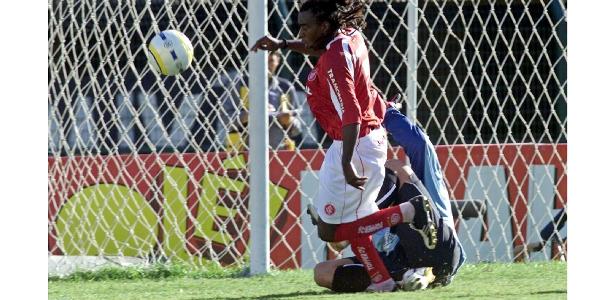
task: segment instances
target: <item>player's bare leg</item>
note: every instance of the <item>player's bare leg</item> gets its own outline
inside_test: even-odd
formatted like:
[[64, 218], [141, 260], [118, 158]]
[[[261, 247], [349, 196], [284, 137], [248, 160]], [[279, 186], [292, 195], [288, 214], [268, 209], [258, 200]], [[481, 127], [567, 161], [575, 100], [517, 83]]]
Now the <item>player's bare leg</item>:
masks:
[[[381, 274], [383, 270], [387, 271], [372, 244], [370, 235], [385, 227], [391, 227], [401, 223], [410, 223], [413, 228], [423, 235], [426, 246], [432, 249], [435, 247], [436, 239], [435, 217], [433, 215], [433, 209], [425, 197], [419, 196], [397, 206], [386, 208], [368, 216], [352, 222], [340, 224], [329, 224], [317, 219], [319, 237], [323, 240], [329, 242], [334, 242], [349, 241], [353, 251], [363, 263], [373, 282], [367, 289], [369, 291], [392, 291], [395, 287], [395, 282], [391, 279], [389, 274]], [[384, 276], [390, 277], [383, 280], [377, 280]]]
[[369, 291], [391, 291], [395, 289], [395, 283], [388, 272], [378, 254], [372, 243], [371, 235], [382, 228], [394, 226], [402, 222], [407, 222], [411, 221], [414, 214], [412, 210], [412, 205], [406, 204], [379, 211], [365, 217], [352, 222], [339, 224], [328, 224], [319, 219], [318, 222], [318, 232], [321, 239], [328, 242], [336, 242], [349, 241], [353, 251], [365, 267], [370, 277], [372, 284], [366, 289]]

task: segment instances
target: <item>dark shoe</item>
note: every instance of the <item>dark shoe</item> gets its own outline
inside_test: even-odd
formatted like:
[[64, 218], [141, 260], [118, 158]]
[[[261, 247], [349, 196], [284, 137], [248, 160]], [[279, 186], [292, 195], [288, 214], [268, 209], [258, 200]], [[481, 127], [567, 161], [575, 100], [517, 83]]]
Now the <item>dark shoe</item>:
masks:
[[419, 195], [409, 200], [415, 209], [415, 213], [413, 221], [409, 223], [410, 227], [418, 232], [423, 238], [425, 246], [429, 249], [435, 249], [437, 242], [437, 222], [438, 218], [434, 207], [429, 199], [423, 195]]

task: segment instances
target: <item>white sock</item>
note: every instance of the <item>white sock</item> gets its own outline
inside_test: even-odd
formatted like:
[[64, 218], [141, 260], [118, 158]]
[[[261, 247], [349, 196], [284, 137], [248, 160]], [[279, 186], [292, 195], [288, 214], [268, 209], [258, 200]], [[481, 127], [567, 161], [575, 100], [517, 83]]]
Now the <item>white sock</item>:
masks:
[[372, 283], [366, 290], [366, 291], [377, 292], [384, 292], [393, 291], [396, 285], [393, 279], [389, 278], [388, 280], [383, 281], [379, 283]]
[[415, 210], [413, 205], [409, 202], [405, 202], [399, 205], [401, 213], [402, 213], [402, 218], [404, 223], [411, 223], [413, 220], [415, 214]]

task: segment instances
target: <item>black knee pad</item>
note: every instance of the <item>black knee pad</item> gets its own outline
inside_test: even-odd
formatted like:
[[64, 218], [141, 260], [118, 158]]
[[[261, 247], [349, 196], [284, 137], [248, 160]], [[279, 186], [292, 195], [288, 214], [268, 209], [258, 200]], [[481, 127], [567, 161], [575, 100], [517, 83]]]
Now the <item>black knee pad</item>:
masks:
[[332, 290], [336, 292], [348, 293], [359, 292], [365, 291], [370, 284], [371, 280], [368, 274], [363, 265], [357, 264], [348, 264], [346, 265], [338, 266], [334, 273], [332, 285]]

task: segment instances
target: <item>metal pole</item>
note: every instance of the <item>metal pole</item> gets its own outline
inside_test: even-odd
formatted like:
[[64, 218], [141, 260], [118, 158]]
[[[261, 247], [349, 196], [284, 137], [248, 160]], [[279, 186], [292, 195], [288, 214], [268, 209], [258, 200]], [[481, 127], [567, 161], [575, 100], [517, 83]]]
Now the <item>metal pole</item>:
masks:
[[[567, 82], [567, 19], [566, 10], [561, 2], [554, 1], [548, 6], [548, 10], [553, 20], [559, 23], [554, 33], [561, 43], [564, 49], [560, 48], [558, 44], [553, 48], [552, 54], [551, 60], [554, 61], [563, 56], [565, 61], [558, 63], [555, 67], [555, 72], [557, 80], [560, 83]], [[567, 90], [562, 86], [558, 86], [559, 92], [553, 101], [555, 104], [555, 114], [559, 119], [561, 123], [559, 128], [555, 130], [556, 138], [547, 142], [558, 143], [567, 143], [567, 136], [565, 133], [566, 128], [563, 123], [567, 118]], [[560, 21], [564, 19], [565, 22]]]
[[[268, 188], [269, 170], [268, 165], [269, 159], [268, 154], [268, 118], [267, 114], [268, 96], [268, 88], [266, 56], [266, 51], [258, 51], [249, 53], [249, 176], [250, 192], [249, 199], [250, 221], [250, 275], [264, 274], [269, 271], [270, 260], [269, 217], [269, 195]], [[267, 0], [250, 0], [248, 5], [249, 25], [249, 45], [253, 45], [258, 39], [266, 34], [267, 26], [266, 18], [267, 14]]]
[[417, 108], [418, 107], [417, 100], [417, 60], [418, 38], [418, 32], [417, 21], [418, 16], [417, 12], [418, 8], [416, 2], [419, 0], [409, 0], [407, 6], [408, 11], [407, 16], [408, 31], [407, 38], [407, 88], [406, 95], [407, 101], [406, 112], [406, 116], [416, 122]]

